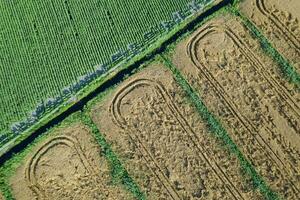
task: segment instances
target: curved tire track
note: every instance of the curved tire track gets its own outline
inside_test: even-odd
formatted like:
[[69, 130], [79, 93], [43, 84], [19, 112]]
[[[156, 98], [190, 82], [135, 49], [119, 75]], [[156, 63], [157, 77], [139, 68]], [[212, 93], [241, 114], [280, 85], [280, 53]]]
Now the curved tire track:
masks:
[[95, 173], [93, 168], [86, 157], [79, 144], [76, 140], [71, 137], [67, 136], [57, 136], [44, 144], [44, 145], [39, 148], [29, 161], [25, 171], [25, 177], [31, 190], [38, 196], [38, 199], [47, 199], [47, 197], [45, 191], [42, 186], [38, 181], [36, 177], [36, 172], [38, 165], [38, 163], [43, 156], [51, 149], [56, 147], [58, 145], [63, 145], [74, 150], [77, 154], [80, 159], [81, 162], [85, 169], [90, 173]]

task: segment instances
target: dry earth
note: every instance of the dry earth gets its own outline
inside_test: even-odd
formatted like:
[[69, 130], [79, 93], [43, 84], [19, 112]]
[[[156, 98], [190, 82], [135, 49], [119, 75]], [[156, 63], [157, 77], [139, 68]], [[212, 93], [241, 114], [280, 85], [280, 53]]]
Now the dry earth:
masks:
[[249, 34], [241, 24], [239, 20], [231, 16], [227, 15], [213, 19], [200, 28], [190, 37], [179, 43], [172, 58], [173, 63], [178, 67], [190, 84], [194, 87], [210, 110], [218, 117], [242, 152], [254, 165], [259, 173], [273, 189], [286, 199], [300, 199], [300, 126], [299, 93], [277, 73], [277, 66], [269, 58], [262, 54], [258, 43], [251, 38]]
[[183, 92], [175, 82], [169, 70], [159, 64], [153, 64], [130, 78], [123, 83], [100, 102], [95, 105], [91, 112], [92, 118], [106, 138], [112, 145], [113, 150], [119, 155], [129, 173], [138, 183], [146, 193], [149, 199], [255, 199], [261, 199], [260, 194], [253, 189], [248, 177], [242, 176], [238, 160], [232, 156], [211, 136], [205, 125], [194, 108], [187, 103]]
[[56, 200], [68, 200], [72, 199], [76, 200], [109, 199], [133, 199], [120, 188], [110, 185], [111, 180], [107, 163], [105, 159], [101, 154], [101, 150], [92, 136], [88, 128], [80, 123], [76, 123], [68, 127], [60, 128], [53, 134], [45, 140], [36, 145], [29, 155], [26, 156], [24, 161], [10, 181], [13, 190], [13, 194], [16, 200], [31, 200], [35, 199]]
[[300, 15], [300, 0], [244, 0], [240, 6], [241, 11], [260, 28], [267, 37], [281, 53], [293, 63], [299, 74], [300, 72], [300, 29], [299, 25]]

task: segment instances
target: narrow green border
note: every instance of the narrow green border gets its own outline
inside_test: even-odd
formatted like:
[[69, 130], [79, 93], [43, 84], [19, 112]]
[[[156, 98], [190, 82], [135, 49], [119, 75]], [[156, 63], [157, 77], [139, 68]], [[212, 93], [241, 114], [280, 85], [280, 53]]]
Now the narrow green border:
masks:
[[127, 190], [131, 192], [136, 199], [141, 200], [146, 200], [146, 195], [142, 192], [137, 183], [134, 182], [125, 168], [111, 148], [111, 147], [106, 141], [104, 137], [100, 132], [97, 127], [92, 121], [88, 115], [83, 115], [82, 119], [83, 123], [89, 127], [92, 131], [98, 143], [101, 147], [107, 160], [108, 161], [111, 172], [111, 176], [114, 184], [120, 184], [124, 185]]

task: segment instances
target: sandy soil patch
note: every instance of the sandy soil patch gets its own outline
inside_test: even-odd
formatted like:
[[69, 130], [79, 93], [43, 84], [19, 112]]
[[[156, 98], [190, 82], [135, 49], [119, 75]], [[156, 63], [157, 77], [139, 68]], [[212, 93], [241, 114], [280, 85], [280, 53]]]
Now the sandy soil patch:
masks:
[[245, 0], [240, 6], [241, 11], [251, 20], [258, 26], [279, 51], [282, 54], [293, 63], [299, 74], [300, 72], [300, 29], [299, 25], [300, 15], [300, 0]]
[[259, 51], [259, 45], [250, 36], [238, 20], [232, 16], [226, 15], [210, 21], [199, 29], [189, 38], [179, 43], [172, 58], [173, 63], [177, 66], [189, 82], [198, 92], [209, 109], [218, 117], [242, 152], [255, 166], [257, 170], [274, 190], [287, 199], [298, 199], [300, 186], [300, 130], [299, 117], [300, 113], [299, 94], [275, 72], [275, 64]]
[[211, 137], [208, 130], [196, 111], [186, 101], [184, 93], [175, 82], [169, 70], [159, 64], [153, 64], [130, 78], [123, 83], [102, 101], [95, 105], [91, 112], [92, 119], [111, 144], [115, 152], [119, 154], [128, 172], [147, 194], [148, 199], [260, 199], [260, 195], [252, 190], [247, 177], [242, 177], [237, 159], [229, 156], [228, 152], [222, 148], [220, 144]]
[[51, 200], [88, 199], [132, 199], [120, 188], [110, 185], [111, 180], [107, 163], [105, 159], [101, 154], [101, 150], [87, 127], [79, 123], [65, 128], [61, 128], [44, 141], [40, 142], [25, 159], [23, 163], [17, 170], [15, 174], [10, 180], [14, 197], [18, 200], [47, 199]]

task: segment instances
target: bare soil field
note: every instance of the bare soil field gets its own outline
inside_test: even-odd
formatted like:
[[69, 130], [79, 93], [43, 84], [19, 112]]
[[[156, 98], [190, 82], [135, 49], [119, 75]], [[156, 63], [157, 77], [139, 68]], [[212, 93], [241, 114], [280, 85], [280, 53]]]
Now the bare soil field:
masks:
[[118, 155], [128, 172], [146, 193], [148, 199], [261, 199], [259, 191], [254, 191], [248, 177], [242, 175], [238, 160], [233, 156], [216, 140], [210, 134], [206, 126], [195, 109], [188, 103], [184, 93], [174, 80], [170, 71], [161, 64], [153, 64], [129, 78], [106, 96], [93, 107], [90, 114], [94, 122]]
[[241, 12], [243, 13], [259, 27], [267, 37], [282, 54], [293, 63], [299, 74], [300, 71], [300, 29], [299, 25], [300, 15], [300, 1], [298, 0], [243, 0], [240, 6]]
[[89, 129], [81, 123], [77, 123], [67, 127], [61, 128], [44, 141], [37, 144], [20, 166], [10, 180], [14, 198], [18, 200], [46, 199], [49, 200], [90, 199], [133, 199], [120, 188], [110, 185], [111, 180], [107, 163], [105, 159], [101, 154], [101, 150], [92, 136]]
[[242, 152], [253, 164], [259, 173], [273, 189], [286, 199], [300, 199], [300, 189], [300, 112], [299, 93], [280, 76], [275, 63], [262, 53], [258, 44], [245, 29], [237, 18], [229, 15], [222, 15], [210, 21], [197, 30], [192, 36], [180, 42], [177, 46], [171, 59], [175, 66], [180, 70], [191, 85], [199, 94], [208, 108], [221, 122]]
[[2, 194], [0, 192], [0, 200], [4, 200], [4, 198]]

